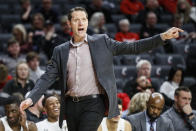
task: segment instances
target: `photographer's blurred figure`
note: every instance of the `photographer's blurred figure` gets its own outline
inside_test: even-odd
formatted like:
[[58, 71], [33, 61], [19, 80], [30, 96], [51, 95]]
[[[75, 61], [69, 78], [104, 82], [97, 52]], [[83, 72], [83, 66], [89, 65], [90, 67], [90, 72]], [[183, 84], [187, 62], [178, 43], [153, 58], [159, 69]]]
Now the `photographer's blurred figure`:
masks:
[[122, 112], [122, 102], [120, 98], [118, 98], [118, 107], [120, 111], [120, 115], [111, 119], [106, 118], [105, 117], [102, 121], [98, 129], [98, 131], [132, 131], [132, 129], [130, 123], [128, 121], [121, 118]]

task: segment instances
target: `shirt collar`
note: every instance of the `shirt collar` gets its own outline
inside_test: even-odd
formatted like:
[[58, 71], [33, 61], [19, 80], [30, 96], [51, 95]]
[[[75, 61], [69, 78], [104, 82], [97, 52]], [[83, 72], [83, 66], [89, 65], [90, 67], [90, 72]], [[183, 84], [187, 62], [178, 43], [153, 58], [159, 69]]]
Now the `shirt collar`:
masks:
[[75, 43], [73, 43], [73, 38], [71, 38], [70, 43], [73, 47], [78, 47], [84, 43], [87, 43], [88, 42], [87, 38], [87, 34], [86, 33], [84, 41]]
[[[147, 109], [145, 112], [146, 119], [147, 120], [145, 121], [150, 123], [150, 119], [147, 113]], [[152, 123], [157, 122], [157, 119], [154, 119], [156, 120]]]

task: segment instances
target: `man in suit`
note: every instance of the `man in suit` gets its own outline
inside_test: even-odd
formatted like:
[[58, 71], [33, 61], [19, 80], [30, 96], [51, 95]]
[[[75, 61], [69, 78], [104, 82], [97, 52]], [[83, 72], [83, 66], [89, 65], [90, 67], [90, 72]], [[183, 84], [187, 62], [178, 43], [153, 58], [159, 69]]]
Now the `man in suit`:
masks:
[[119, 115], [119, 112], [117, 104], [117, 91], [114, 74], [113, 67], [113, 56], [123, 54], [128, 54], [139, 53], [144, 52], [151, 49], [164, 44], [164, 40], [179, 37], [179, 32], [184, 31], [174, 27], [163, 33], [159, 35], [132, 43], [124, 42], [119, 42], [109, 38], [107, 35], [100, 35], [90, 36], [86, 34], [87, 29], [88, 25], [88, 17], [87, 13], [85, 9], [81, 7], [76, 7], [71, 9], [68, 15], [69, 23], [71, 27], [73, 32], [73, 36], [71, 40], [58, 46], [54, 48], [52, 59], [51, 57], [51, 62], [47, 67], [46, 72], [42, 76], [36, 83], [35, 88], [31, 92], [31, 93], [26, 100], [22, 102], [20, 108], [22, 113], [30, 106], [37, 101], [46, 90], [54, 83], [57, 78], [60, 78], [62, 83], [61, 90], [61, 107], [59, 121], [59, 125], [62, 126], [62, 122], [65, 114], [69, 131], [96, 131], [104, 116], [108, 116], [108, 118], [112, 118]]
[[172, 121], [175, 131], [196, 131], [196, 111], [194, 110], [192, 110], [192, 108], [190, 104], [192, 99], [192, 95], [190, 89], [186, 87], [180, 87], [175, 90], [174, 99], [174, 105], [163, 114], [165, 116]]
[[164, 102], [164, 97], [159, 93], [152, 93], [150, 97], [148, 102], [147, 103], [147, 110], [143, 112], [138, 113], [133, 115], [128, 116], [127, 119], [131, 124], [132, 126], [132, 131], [174, 131], [173, 125], [172, 124], [170, 120], [165, 118], [166, 117], [160, 116], [160, 115], [163, 109], [165, 101]]

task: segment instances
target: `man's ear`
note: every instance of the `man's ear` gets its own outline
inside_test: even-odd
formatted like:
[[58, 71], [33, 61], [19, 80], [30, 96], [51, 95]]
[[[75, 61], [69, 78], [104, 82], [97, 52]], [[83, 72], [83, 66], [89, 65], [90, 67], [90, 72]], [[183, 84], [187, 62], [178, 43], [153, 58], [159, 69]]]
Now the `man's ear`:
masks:
[[72, 21], [68, 20], [67, 23], [70, 28], [71, 26], [71, 22]]
[[177, 102], [178, 96], [174, 95], [174, 101]]
[[43, 113], [44, 111], [47, 115], [47, 110], [44, 106], [43, 108]]

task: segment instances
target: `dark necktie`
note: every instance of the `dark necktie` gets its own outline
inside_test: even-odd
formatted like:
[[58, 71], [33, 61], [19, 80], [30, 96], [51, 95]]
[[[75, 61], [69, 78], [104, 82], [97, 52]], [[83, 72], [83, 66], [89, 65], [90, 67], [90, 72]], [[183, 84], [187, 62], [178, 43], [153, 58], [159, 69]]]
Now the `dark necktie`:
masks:
[[150, 121], [150, 131], [154, 131], [153, 122], [154, 121]]

